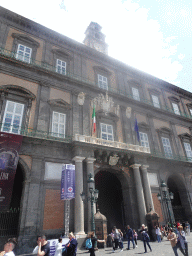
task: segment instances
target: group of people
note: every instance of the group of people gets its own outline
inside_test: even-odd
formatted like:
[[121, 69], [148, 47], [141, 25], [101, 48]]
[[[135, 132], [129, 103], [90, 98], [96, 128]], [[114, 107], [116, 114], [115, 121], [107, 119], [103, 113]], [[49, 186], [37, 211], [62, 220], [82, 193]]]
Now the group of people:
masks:
[[[75, 238], [75, 237], [72, 232], [70, 232], [68, 238], [69, 236], [69, 241], [63, 248], [62, 243], [62, 238], [60, 237], [56, 246], [55, 255], [56, 256], [76, 256], [77, 246], [77, 241]], [[49, 256], [50, 254], [50, 245], [48, 241], [46, 240], [46, 236], [44, 235], [37, 237], [37, 246], [34, 248], [33, 253], [34, 255], [41, 256]]]
[[[110, 235], [112, 239], [113, 247], [113, 252], [119, 248], [122, 253], [123, 249], [123, 234], [121, 230], [116, 228], [117, 227], [113, 227], [112, 231]], [[132, 241], [133, 248], [134, 250], [137, 246], [137, 241], [138, 235], [135, 229], [131, 229], [129, 224], [126, 228], [125, 235], [128, 241], [128, 246], [127, 250], [130, 250], [130, 244]], [[143, 224], [140, 231], [142, 240], [143, 242], [145, 252], [143, 253], [147, 253], [147, 245], [151, 252], [152, 250], [150, 244], [149, 245], [150, 239], [148, 233], [147, 227]]]
[[[184, 232], [183, 227], [181, 224], [176, 226], [178, 227], [174, 229], [173, 228], [169, 228], [168, 230], [168, 234], [167, 238], [171, 243], [172, 248], [174, 252], [175, 256], [178, 256], [177, 250], [179, 249], [183, 255], [188, 256], [188, 243], [186, 237], [185, 230]], [[189, 233], [190, 235], [190, 231], [189, 229]]]

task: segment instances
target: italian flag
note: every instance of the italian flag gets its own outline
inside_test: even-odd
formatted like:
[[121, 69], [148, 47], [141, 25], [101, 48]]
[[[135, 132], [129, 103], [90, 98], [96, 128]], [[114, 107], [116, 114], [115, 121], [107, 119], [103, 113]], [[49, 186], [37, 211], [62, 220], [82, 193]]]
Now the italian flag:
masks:
[[95, 134], [96, 130], [96, 119], [95, 110], [95, 106], [94, 104], [92, 116], [93, 126], [93, 131]]

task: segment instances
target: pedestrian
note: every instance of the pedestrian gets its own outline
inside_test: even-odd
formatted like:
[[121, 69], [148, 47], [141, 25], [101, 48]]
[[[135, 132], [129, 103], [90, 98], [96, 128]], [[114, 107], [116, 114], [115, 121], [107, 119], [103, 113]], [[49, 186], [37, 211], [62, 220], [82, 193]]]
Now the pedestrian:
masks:
[[120, 235], [116, 227], [115, 225], [113, 228], [113, 231], [112, 231], [114, 235], [113, 238], [114, 238], [114, 242], [113, 253], [117, 248], [118, 250], [119, 240]]
[[190, 225], [188, 221], [187, 220], [185, 225], [186, 227], [186, 235], [189, 236], [190, 236]]
[[[88, 239], [87, 237], [86, 244], [88, 244], [89, 242], [90, 246], [86, 246], [90, 248], [86, 248], [89, 249], [90, 255], [91, 256], [95, 256], [95, 246], [96, 242], [103, 242], [104, 244], [105, 240], [101, 240], [97, 239], [94, 235], [94, 232], [92, 232], [88, 234]], [[88, 240], [88, 243], [87, 242]]]
[[32, 254], [36, 254], [37, 256], [39, 245], [40, 240], [41, 242], [41, 236], [37, 236], [37, 245], [34, 249], [32, 253]]
[[137, 247], [137, 241], [138, 235], [136, 231], [135, 230], [134, 228], [133, 230], [133, 236], [135, 244], [136, 249]]
[[133, 231], [130, 227], [130, 225], [128, 225], [127, 228], [126, 236], [128, 240], [128, 248], [126, 249], [130, 250], [130, 241], [131, 241], [133, 245], [133, 249], [135, 249], [135, 245], [133, 235]]
[[161, 241], [161, 232], [159, 227], [157, 225], [156, 227], [156, 232], [158, 243], [162, 242]]
[[168, 232], [168, 234], [167, 238], [171, 243], [172, 248], [174, 252], [175, 256], [178, 256], [177, 249], [178, 249], [177, 242], [177, 237], [172, 228], [170, 228]]
[[62, 256], [62, 248], [63, 250], [62, 245], [62, 238], [60, 238], [59, 237], [58, 242], [56, 246], [55, 256]]
[[120, 250], [122, 253], [123, 249], [123, 234], [121, 230], [119, 229], [118, 228], [119, 236], [119, 244]]
[[141, 231], [140, 230], [142, 239], [144, 246], [144, 248], [145, 252], [143, 253], [147, 253], [147, 250], [146, 243], [149, 248], [151, 252], [152, 251], [151, 247], [149, 243], [150, 239], [148, 234], [147, 231], [147, 226], [146, 228], [144, 224], [142, 224]]
[[41, 235], [41, 237], [40, 237], [38, 245], [39, 245], [38, 250], [38, 251], [37, 255], [40, 256], [49, 256], [50, 254], [50, 245], [48, 241], [47, 242], [46, 237], [45, 235]]
[[75, 238], [74, 234], [71, 232], [68, 237], [69, 237], [69, 241], [65, 246], [66, 250], [61, 254], [64, 256], [64, 255], [69, 256], [76, 256], [77, 247], [77, 243], [78, 244], [76, 239]]
[[0, 252], [0, 256], [15, 256], [14, 252], [13, 251], [15, 247], [16, 244], [15, 244], [14, 240], [10, 239], [5, 243], [4, 247], [4, 251]]
[[184, 233], [183, 228], [182, 226], [178, 226], [178, 234], [177, 232], [178, 236], [178, 241], [177, 246], [179, 246], [180, 251], [184, 254], [182, 255], [188, 256], [188, 243], [185, 236], [185, 231]]

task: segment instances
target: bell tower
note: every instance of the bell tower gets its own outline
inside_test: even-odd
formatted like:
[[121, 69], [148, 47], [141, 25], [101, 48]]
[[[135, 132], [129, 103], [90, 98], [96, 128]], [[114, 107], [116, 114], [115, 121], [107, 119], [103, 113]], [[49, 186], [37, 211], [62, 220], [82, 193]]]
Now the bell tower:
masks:
[[95, 22], [91, 22], [89, 26], [87, 28], [85, 32], [85, 38], [83, 42], [85, 45], [90, 47], [105, 54], [108, 54], [108, 46], [105, 42], [105, 36], [101, 31], [102, 27], [97, 23]]

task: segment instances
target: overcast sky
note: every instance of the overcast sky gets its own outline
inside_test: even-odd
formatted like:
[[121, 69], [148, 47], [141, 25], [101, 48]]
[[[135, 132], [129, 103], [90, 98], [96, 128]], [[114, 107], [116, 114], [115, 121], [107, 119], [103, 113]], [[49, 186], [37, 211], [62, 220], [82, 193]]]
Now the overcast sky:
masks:
[[8, 9], [67, 36], [77, 41], [82, 42], [84, 38], [84, 33], [91, 20], [98, 23], [103, 27], [102, 31], [106, 36], [106, 41], [109, 46], [109, 55], [129, 65], [167, 81], [184, 89], [192, 92], [192, 16], [192, 4], [191, 0], [115, 0], [45, 0], [0, 0], [0, 5]]

